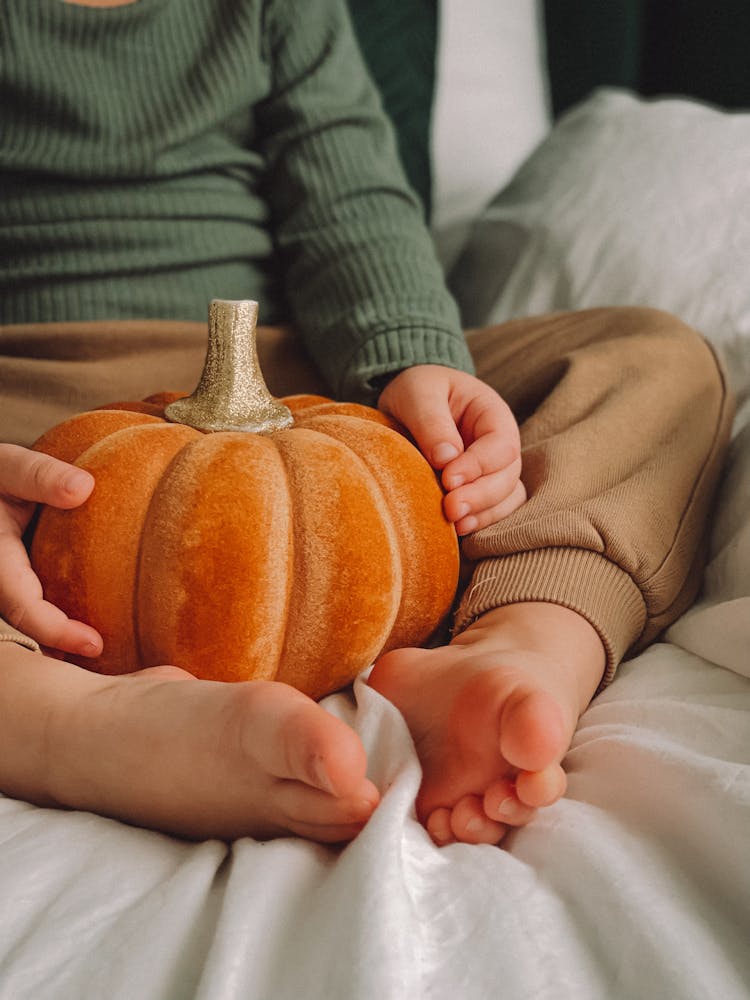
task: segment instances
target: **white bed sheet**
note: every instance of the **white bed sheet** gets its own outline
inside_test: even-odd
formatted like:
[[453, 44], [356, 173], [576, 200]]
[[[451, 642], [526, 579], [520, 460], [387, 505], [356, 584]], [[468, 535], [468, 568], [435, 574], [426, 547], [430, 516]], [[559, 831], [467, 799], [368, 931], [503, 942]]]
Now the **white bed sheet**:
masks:
[[[372, 777], [385, 792], [382, 803], [361, 836], [341, 852], [297, 840], [190, 844], [88, 814], [45, 810], [0, 796], [0, 1000], [298, 1000], [389, 1000], [393, 998], [548, 1000], [748, 1000], [750, 994], [750, 440], [750, 403], [740, 415], [712, 532], [712, 546], [704, 595], [659, 643], [621, 667], [614, 682], [585, 712], [565, 763], [569, 774], [568, 797], [510, 836], [504, 849], [458, 845], [436, 849], [415, 819], [413, 805], [420, 779], [418, 760], [400, 714], [360, 679], [353, 692], [327, 698], [326, 707], [355, 725], [369, 752]], [[732, 322], [732, 358], [750, 362], [750, 331]]]

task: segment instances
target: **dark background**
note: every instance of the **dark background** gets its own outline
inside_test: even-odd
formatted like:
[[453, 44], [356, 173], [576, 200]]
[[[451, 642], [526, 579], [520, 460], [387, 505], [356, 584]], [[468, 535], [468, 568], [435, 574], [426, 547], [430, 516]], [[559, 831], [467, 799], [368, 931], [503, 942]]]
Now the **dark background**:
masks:
[[750, 108], [750, 0], [566, 0], [544, 0], [549, 69], [554, 110], [559, 113], [585, 96], [594, 86], [607, 84], [626, 87], [647, 96], [684, 94], [727, 108]]

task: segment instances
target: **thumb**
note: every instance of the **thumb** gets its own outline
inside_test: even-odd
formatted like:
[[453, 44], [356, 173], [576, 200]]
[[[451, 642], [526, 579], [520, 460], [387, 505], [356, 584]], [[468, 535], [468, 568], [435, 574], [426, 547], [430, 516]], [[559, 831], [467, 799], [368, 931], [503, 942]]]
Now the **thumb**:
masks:
[[78, 506], [87, 499], [94, 487], [94, 477], [86, 471], [48, 455], [15, 445], [1, 444], [0, 449], [0, 493], [12, 499], [39, 502], [66, 509]]

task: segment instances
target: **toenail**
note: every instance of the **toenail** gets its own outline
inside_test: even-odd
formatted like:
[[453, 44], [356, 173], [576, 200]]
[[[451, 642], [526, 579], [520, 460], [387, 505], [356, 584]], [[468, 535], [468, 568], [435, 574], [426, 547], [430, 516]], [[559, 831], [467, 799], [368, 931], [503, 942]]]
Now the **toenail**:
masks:
[[314, 777], [314, 782], [322, 789], [331, 794], [335, 794], [335, 789], [328, 774], [326, 764], [323, 758], [317, 755], [312, 758], [311, 764]]
[[361, 799], [358, 805], [358, 813], [364, 817], [369, 817], [373, 812], [377, 804], [370, 799]]
[[514, 797], [509, 796], [502, 801], [497, 808], [497, 815], [501, 817], [507, 817], [511, 816], [515, 813], [517, 806], [517, 801]]

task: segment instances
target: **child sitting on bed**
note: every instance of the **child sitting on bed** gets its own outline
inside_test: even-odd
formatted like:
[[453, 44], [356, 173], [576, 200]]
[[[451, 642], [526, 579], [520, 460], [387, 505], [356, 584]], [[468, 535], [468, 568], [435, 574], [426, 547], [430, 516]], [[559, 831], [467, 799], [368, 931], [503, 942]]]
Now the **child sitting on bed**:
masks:
[[[648, 642], [690, 602], [699, 582], [699, 541], [728, 429], [724, 384], [705, 342], [672, 317], [647, 310], [604, 310], [521, 321], [471, 335], [466, 343], [415, 202], [400, 173], [391, 132], [359, 58], [341, 0], [78, 0], [0, 0], [4, 27], [0, 43], [0, 218], [1, 420], [8, 443], [0, 450], [0, 632], [0, 790], [33, 803], [88, 810], [190, 838], [295, 834], [326, 843], [352, 839], [379, 803], [358, 735], [312, 700], [280, 683], [217, 684], [194, 679], [176, 664], [105, 678], [58, 659], [60, 652], [97, 656], [102, 638], [45, 602], [21, 541], [36, 501], [69, 508], [84, 502], [94, 486], [90, 474], [23, 448], [54, 418], [102, 401], [103, 385], [134, 378], [148, 318], [148, 377], [165, 386], [188, 319], [202, 320], [211, 297], [259, 299], [266, 318], [288, 321], [335, 394], [375, 403], [402, 421], [443, 480], [446, 514], [464, 538], [464, 555], [477, 565], [458, 609], [453, 642], [437, 649], [395, 649], [377, 662], [369, 682], [403, 711], [425, 774], [416, 810], [435, 842], [494, 843], [565, 793], [563, 760], [582, 710], [627, 651]], [[79, 383], [75, 357], [90, 358], [88, 387]]]

